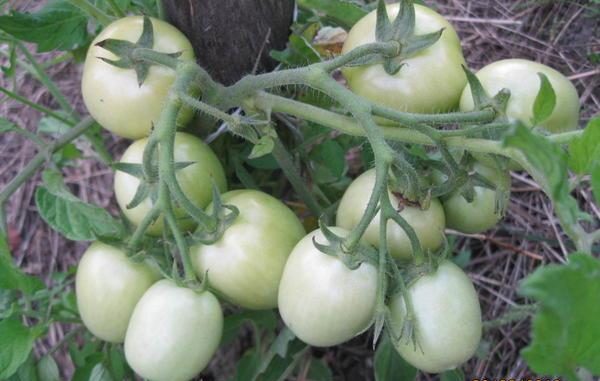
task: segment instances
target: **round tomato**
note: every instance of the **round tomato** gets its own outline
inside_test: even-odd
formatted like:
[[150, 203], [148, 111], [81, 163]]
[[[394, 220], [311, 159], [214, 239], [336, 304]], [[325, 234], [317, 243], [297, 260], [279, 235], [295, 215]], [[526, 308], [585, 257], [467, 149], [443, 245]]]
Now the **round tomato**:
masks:
[[[133, 16], [120, 19], [107, 26], [92, 42], [86, 56], [82, 80], [82, 93], [85, 104], [90, 113], [103, 127], [120, 136], [133, 139], [141, 138], [150, 134], [152, 125], [157, 123], [169, 90], [175, 78], [175, 72], [170, 68], [152, 65], [146, 78], [140, 87], [136, 73], [133, 69], [122, 69], [105, 62], [101, 58], [113, 60], [118, 58], [109, 51], [95, 45], [99, 42], [108, 39], [116, 39], [136, 42], [142, 34], [143, 24], [143, 16]], [[193, 49], [187, 38], [172, 25], [157, 19], [151, 19], [154, 35], [154, 50], [165, 53], [181, 52], [179, 59], [193, 61], [194, 57]], [[178, 116], [178, 124], [184, 124], [190, 120], [193, 114], [188, 110]]]
[[[221, 192], [225, 191], [227, 186], [224, 170], [214, 152], [201, 140], [187, 133], [177, 133], [175, 139], [174, 154], [176, 162], [193, 162], [195, 163], [177, 171], [176, 177], [185, 195], [197, 206], [203, 208], [212, 201], [212, 181], [216, 184]], [[140, 182], [138, 178], [124, 172], [116, 171], [114, 181], [114, 188], [117, 202], [125, 215], [133, 224], [138, 225], [150, 210], [152, 206], [152, 201], [149, 197], [130, 210], [126, 207], [134, 197]], [[120, 161], [124, 163], [142, 164], [143, 158], [143, 152], [148, 140], [144, 138], [133, 142], [124, 153]], [[195, 225], [194, 221], [181, 209], [176, 207], [175, 212], [178, 218], [179, 226], [186, 230], [192, 229]], [[161, 216], [148, 230], [148, 234], [160, 235], [163, 229], [163, 220]]]
[[[541, 81], [538, 72], [546, 75], [552, 86], [556, 95], [556, 105], [550, 117], [543, 121], [539, 126], [551, 132], [562, 132], [577, 129], [579, 117], [579, 99], [576, 88], [568, 79], [559, 72], [545, 65], [522, 59], [507, 59], [491, 63], [480, 70], [475, 74], [490, 97], [504, 88], [511, 90], [506, 112], [509, 119], [518, 120], [530, 127], [533, 116], [533, 106], [540, 88]], [[474, 108], [470, 86], [466, 86], [460, 101], [460, 110], [469, 111]]]
[[211, 245], [199, 245], [191, 248], [192, 262], [197, 273], [202, 278], [207, 271], [211, 286], [228, 300], [242, 307], [250, 309], [267, 309], [277, 307], [277, 293], [284, 266], [289, 255], [296, 244], [305, 234], [303, 226], [294, 213], [280, 201], [265, 193], [253, 190], [237, 190], [222, 194], [223, 202], [237, 207], [240, 213], [233, 224], [226, 231], [220, 240]]
[[94, 335], [105, 341], [116, 343], [123, 342], [130, 318], [135, 306], [146, 290], [159, 279], [158, 273], [154, 271], [145, 263], [136, 263], [128, 259], [123, 251], [115, 247], [98, 242], [93, 242], [83, 255], [78, 266], [75, 285], [78, 309], [84, 324]]
[[[429, 208], [423, 211], [420, 207], [403, 206], [399, 214], [413, 227], [423, 249], [433, 251], [441, 247], [444, 241], [445, 217], [441, 203], [436, 199], [432, 199]], [[359, 222], [367, 206], [370, 196], [375, 184], [375, 170], [371, 169], [365, 172], [353, 181], [344, 194], [340, 202], [336, 219], [337, 225], [349, 230], [353, 229]], [[388, 221], [387, 233], [388, 249], [391, 255], [400, 260], [410, 260], [412, 256], [412, 247], [407, 235], [401, 227], [393, 221]], [[379, 243], [379, 234], [380, 218], [378, 213], [368, 227], [363, 237], [367, 242], [377, 247]], [[397, 198], [390, 191], [389, 196], [393, 203]]]
[[135, 308], [128, 327], [124, 346], [126, 359], [131, 368], [142, 377], [155, 381], [186, 381], [193, 378], [204, 369], [217, 349], [221, 340], [223, 327], [223, 316], [220, 304], [214, 295], [207, 291], [200, 293], [178, 286], [170, 280], [163, 280], [158, 282], [145, 293]]
[[447, 199], [443, 200], [443, 205], [446, 218], [446, 227], [465, 233], [477, 233], [485, 231], [496, 225], [502, 218], [505, 212], [509, 197], [510, 181], [510, 175], [506, 172], [477, 163], [474, 167], [475, 171], [491, 182], [497, 187], [506, 189], [508, 191], [502, 193], [503, 200], [497, 200], [497, 191], [488, 188], [477, 186], [474, 187], [474, 198], [470, 203], [459, 193], [453, 193]]
[[[313, 244], [313, 239], [322, 244], [328, 243], [319, 229], [305, 236], [293, 250], [285, 266], [280, 285], [278, 299], [279, 311], [284, 322], [298, 338], [310, 345], [320, 347], [337, 345], [351, 339], [368, 328], [372, 321], [376, 304], [377, 270], [372, 264], [362, 263], [357, 269], [351, 270], [338, 258], [320, 252]], [[340, 228], [334, 227], [330, 229], [336, 234], [343, 236], [349, 232]]]
[[[451, 24], [436, 12], [426, 7], [415, 4], [415, 34], [422, 35], [445, 29], [439, 40], [431, 46], [402, 61], [405, 65], [394, 75], [387, 74], [382, 64], [343, 68], [343, 72], [352, 91], [372, 101], [402, 111], [424, 113], [449, 111], [457, 107], [461, 93], [466, 83], [466, 78], [461, 65], [465, 64], [458, 36]], [[357, 22], [350, 31], [341, 52], [346, 53], [359, 46], [375, 42], [376, 11], [373, 11]], [[399, 3], [387, 5], [387, 10], [391, 20], [395, 19], [399, 8]]]
[[[413, 308], [416, 324], [415, 328], [417, 347], [409, 337], [401, 337], [393, 343], [400, 355], [409, 363], [420, 370], [431, 373], [438, 373], [455, 368], [473, 356], [480, 342], [482, 331], [481, 310], [476, 292], [471, 281], [461, 269], [450, 261], [443, 260], [434, 273], [423, 276], [408, 287], [408, 292]], [[390, 306], [391, 314], [391, 328], [395, 337], [399, 337], [406, 314], [406, 309], [402, 293], [392, 297]]]

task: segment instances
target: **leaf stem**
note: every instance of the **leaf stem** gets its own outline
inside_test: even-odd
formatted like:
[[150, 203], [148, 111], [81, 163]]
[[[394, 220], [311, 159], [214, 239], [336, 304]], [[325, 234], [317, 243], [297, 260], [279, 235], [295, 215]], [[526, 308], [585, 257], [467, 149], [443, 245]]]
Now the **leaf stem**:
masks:
[[[39, 169], [46, 161], [50, 155], [60, 149], [73, 140], [85, 133], [90, 127], [94, 125], [94, 120], [88, 116], [83, 119], [75, 126], [49, 145], [46, 150], [38, 152], [30, 162], [22, 169], [20, 173], [16, 176], [4, 187], [0, 193], [0, 208], [3, 216], [5, 205], [9, 197]], [[3, 233], [7, 232], [6, 218], [0, 219], [0, 229]]]
[[93, 4], [86, 0], [68, 0], [69, 3], [75, 6], [80, 9], [87, 14], [98, 21], [101, 25], [106, 26], [112, 22], [112, 18], [107, 14]]
[[26, 98], [5, 88], [0, 85], [0, 92], [4, 93], [9, 97], [29, 107], [66, 124], [72, 127], [75, 123], [71, 120], [66, 118], [54, 111], [50, 109], [33, 102]]
[[119, 18], [125, 17], [126, 15], [116, 2], [115, 0], [106, 0], [109, 4], [114, 14]]

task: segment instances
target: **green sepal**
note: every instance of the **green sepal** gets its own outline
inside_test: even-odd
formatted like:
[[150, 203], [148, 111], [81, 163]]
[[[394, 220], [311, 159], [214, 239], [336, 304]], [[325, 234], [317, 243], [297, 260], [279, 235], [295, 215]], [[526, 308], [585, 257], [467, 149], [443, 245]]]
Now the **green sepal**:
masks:
[[119, 162], [118, 162], [111, 164], [112, 169], [126, 173], [137, 178], [141, 180], [145, 177], [142, 164]]
[[[229, 227], [233, 224], [239, 215], [239, 209], [233, 205], [224, 204], [218, 187], [213, 181], [212, 188], [212, 212], [211, 217], [215, 222], [215, 226], [211, 229], [207, 229], [203, 226], [202, 221], [196, 221], [200, 223], [200, 227], [188, 238], [191, 244], [199, 244], [209, 245], [218, 241]], [[191, 217], [195, 219], [192, 213]]]

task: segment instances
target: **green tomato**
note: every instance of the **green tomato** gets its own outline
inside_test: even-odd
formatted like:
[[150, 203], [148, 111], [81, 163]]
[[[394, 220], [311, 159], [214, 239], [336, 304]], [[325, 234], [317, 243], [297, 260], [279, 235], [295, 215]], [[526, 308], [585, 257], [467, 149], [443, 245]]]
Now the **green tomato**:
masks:
[[446, 227], [465, 233], [479, 233], [488, 230], [497, 224], [503, 218], [510, 195], [509, 193], [510, 185], [510, 175], [506, 172], [477, 163], [474, 167], [475, 171], [480, 174], [495, 185], [497, 187], [507, 190], [501, 194], [502, 200], [498, 199], [496, 190], [477, 186], [474, 187], [474, 198], [470, 203], [458, 192], [451, 194], [449, 198], [443, 200], [443, 205], [446, 218]]
[[[376, 304], [377, 270], [372, 264], [362, 263], [357, 269], [351, 270], [338, 258], [320, 252], [313, 244], [313, 239], [322, 244], [328, 243], [319, 229], [305, 236], [295, 247], [286, 263], [280, 285], [278, 298], [280, 314], [284, 322], [298, 338], [310, 345], [322, 347], [338, 345], [358, 335], [369, 327], [373, 318]], [[346, 230], [336, 227], [330, 229], [337, 235], [344, 236], [348, 234]]]
[[[401, 356], [409, 363], [420, 370], [431, 373], [438, 373], [456, 368], [473, 356], [480, 342], [482, 330], [481, 312], [477, 294], [471, 281], [461, 269], [450, 261], [444, 260], [439, 265], [438, 269], [433, 273], [423, 276], [409, 286], [407, 291], [412, 305], [416, 324], [415, 330], [417, 346], [407, 336], [394, 341], [395, 347]], [[391, 299], [390, 309], [391, 313], [391, 327], [395, 337], [399, 337], [406, 315], [406, 309], [403, 295], [399, 293]]]
[[76, 295], [79, 312], [85, 326], [96, 336], [105, 341], [116, 343], [123, 342], [130, 318], [136, 304], [149, 287], [159, 279], [159, 275], [145, 263], [136, 263], [128, 259], [123, 251], [115, 247], [98, 242], [93, 242], [82, 256], [78, 266], [75, 283], [76, 289]]
[[[539, 126], [553, 133], [575, 130], [578, 126], [579, 116], [579, 99], [576, 88], [566, 77], [559, 72], [545, 65], [522, 59], [508, 59], [490, 63], [475, 74], [489, 96], [493, 96], [504, 88], [510, 90], [510, 98], [508, 102], [506, 113], [510, 120], [519, 120], [527, 126], [532, 127], [533, 107], [536, 98], [539, 91], [541, 82], [538, 73], [542, 73], [546, 75], [552, 86], [556, 95], [556, 105], [550, 117], [543, 121]], [[474, 106], [470, 86], [466, 86], [460, 101], [460, 110], [465, 111], [473, 110]]]
[[[423, 35], [444, 29], [441, 37], [435, 44], [402, 61], [405, 65], [394, 75], [387, 74], [382, 64], [368, 65], [344, 68], [343, 72], [352, 91], [374, 102], [402, 111], [422, 113], [442, 112], [456, 109], [462, 91], [467, 82], [462, 67], [465, 63], [461, 48], [459, 37], [450, 23], [437, 13], [429, 8], [415, 4], [415, 34]], [[342, 49], [343, 54], [359, 46], [375, 42], [376, 11], [373, 11], [357, 22], [350, 31]], [[399, 8], [399, 3], [387, 5], [387, 10], [391, 20], [395, 19]]]
[[[176, 133], [174, 149], [175, 162], [193, 162], [195, 163], [177, 171], [176, 177], [184, 193], [197, 207], [205, 208], [212, 200], [212, 181], [216, 184], [220, 191], [225, 192], [227, 185], [224, 170], [214, 152], [201, 140], [187, 133]], [[152, 206], [152, 200], [147, 198], [134, 208], [126, 209], [128, 205], [134, 197], [140, 182], [138, 178], [124, 172], [116, 171], [114, 181], [114, 188], [117, 202], [126, 217], [135, 225], [139, 225]], [[124, 163], [142, 164], [143, 155], [148, 139], [144, 138], [133, 142], [124, 153], [120, 161]], [[174, 208], [180, 228], [187, 230], [193, 229], [196, 224], [181, 208]], [[162, 216], [150, 226], [147, 232], [153, 235], [161, 235], [164, 223]]]
[[170, 280], [163, 280], [158, 282], [145, 293], [135, 308], [128, 327], [124, 345], [126, 360], [133, 370], [141, 376], [152, 381], [186, 381], [192, 379], [204, 369], [217, 349], [221, 340], [223, 327], [223, 314], [217, 298], [208, 291], [198, 293], [192, 290], [178, 286]]
[[[418, 207], [404, 206], [400, 214], [413, 228], [424, 250], [434, 251], [440, 248], [444, 241], [445, 216], [441, 203], [436, 199], [432, 199], [429, 207], [426, 211]], [[350, 230], [357, 226], [366, 208], [375, 183], [375, 170], [371, 169], [365, 172], [353, 181], [345, 192], [340, 202], [337, 213], [336, 222], [338, 226]], [[388, 249], [391, 255], [400, 260], [411, 260], [413, 251], [409, 238], [401, 227], [393, 221], [388, 221], [387, 233]], [[365, 241], [377, 247], [379, 246], [379, 234], [380, 218], [378, 213], [368, 227], [363, 237]], [[395, 196], [389, 191], [390, 200], [396, 200]]]
[[209, 281], [212, 287], [228, 300], [246, 309], [268, 309], [277, 307], [277, 294], [281, 277], [287, 258], [296, 244], [305, 234], [303, 226], [294, 213], [280, 201], [265, 193], [253, 190], [235, 190], [222, 195], [223, 202], [238, 208], [240, 214], [219, 240], [211, 245], [200, 245], [190, 248], [191, 256], [195, 271], [201, 277], [208, 272]]
[[[84, 102], [89, 112], [103, 127], [120, 136], [133, 139], [138, 139], [149, 135], [153, 124], [157, 124], [162, 107], [167, 98], [168, 92], [175, 79], [175, 72], [170, 68], [154, 65], [150, 67], [148, 75], [140, 87], [136, 73], [133, 69], [122, 69], [105, 62], [99, 58], [114, 60], [118, 58], [108, 51], [96, 45], [98, 42], [108, 39], [117, 39], [136, 42], [142, 33], [143, 23], [143, 16], [131, 16], [117, 20], [106, 27], [92, 42], [86, 56], [82, 80], [82, 93]], [[154, 33], [154, 50], [165, 53], [181, 52], [179, 59], [193, 61], [195, 56], [190, 42], [181, 32], [171, 25], [158, 19], [151, 19]], [[178, 124], [184, 124], [190, 120], [193, 114], [188, 110], [178, 116]]]

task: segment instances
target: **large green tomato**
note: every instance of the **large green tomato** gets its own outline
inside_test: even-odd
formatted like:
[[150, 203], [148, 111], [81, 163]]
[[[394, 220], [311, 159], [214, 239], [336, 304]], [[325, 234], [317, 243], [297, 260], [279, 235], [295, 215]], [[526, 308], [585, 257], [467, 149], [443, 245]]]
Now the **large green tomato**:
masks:
[[[415, 34], [423, 35], [444, 29], [441, 38], [432, 46], [402, 61], [405, 65], [394, 75], [387, 74], [382, 64], [343, 68], [343, 72], [352, 91], [372, 101], [402, 111], [424, 113], [449, 111], [457, 107], [461, 93], [467, 81], [461, 65], [465, 64], [459, 38], [451, 24], [436, 12], [426, 7], [414, 4], [416, 17]], [[375, 42], [376, 11], [373, 11], [357, 22], [350, 31], [342, 49], [343, 54], [359, 46]], [[399, 8], [397, 3], [386, 6], [391, 20], [395, 19]]]
[[485, 231], [493, 227], [502, 219], [509, 199], [510, 177], [508, 173], [477, 163], [474, 167], [475, 171], [480, 174], [499, 188], [503, 188], [507, 191], [501, 194], [502, 200], [498, 200], [503, 208], [497, 207], [497, 191], [488, 188], [476, 186], [474, 188], [475, 193], [471, 204], [459, 193], [451, 194], [449, 198], [443, 200], [443, 205], [446, 218], [446, 227], [465, 233], [477, 233]]
[[[477, 294], [471, 281], [462, 270], [450, 261], [441, 262], [436, 272], [423, 276], [407, 288], [416, 321], [415, 327], [417, 348], [408, 337], [402, 337], [394, 342], [396, 349], [405, 360], [418, 369], [431, 373], [438, 373], [456, 368], [473, 356], [480, 342], [482, 330], [481, 312]], [[404, 299], [401, 293], [393, 297], [390, 304], [392, 328], [396, 337], [400, 334], [406, 314]]]
[[[368, 328], [372, 321], [376, 304], [377, 270], [373, 265], [364, 262], [355, 270], [350, 269], [339, 259], [321, 252], [313, 245], [313, 239], [322, 244], [328, 243], [319, 229], [306, 236], [296, 245], [285, 266], [279, 289], [279, 311], [284, 322], [298, 338], [310, 345], [322, 347], [337, 345], [351, 339]], [[349, 232], [340, 228], [334, 227], [330, 229], [338, 235], [345, 236]]]
[[[221, 192], [225, 192], [227, 185], [224, 170], [214, 152], [201, 140], [187, 133], [176, 133], [174, 151], [175, 162], [193, 162], [195, 163], [177, 171], [176, 177], [185, 195], [197, 206], [202, 208], [207, 206], [212, 201], [212, 181], [216, 184]], [[138, 178], [124, 172], [116, 171], [114, 181], [114, 188], [117, 202], [125, 215], [133, 224], [138, 225], [150, 210], [152, 206], [152, 201], [149, 197], [130, 210], [126, 207], [132, 200], [140, 183]], [[133, 142], [124, 153], [120, 161], [124, 163], [142, 164], [143, 158], [143, 151], [149, 139], [145, 138]], [[179, 227], [186, 230], [192, 229], [195, 225], [194, 221], [180, 208], [176, 208], [175, 212], [178, 218]], [[160, 235], [163, 229], [164, 220], [161, 216], [155, 223], [151, 225], [147, 232], [154, 235]]]
[[152, 381], [186, 381], [192, 379], [204, 369], [217, 349], [221, 340], [223, 327], [223, 316], [220, 304], [214, 295], [207, 291], [200, 293], [178, 286], [170, 280], [162, 280], [150, 288], [143, 296], [135, 308], [128, 327], [124, 345], [126, 360], [133, 370], [141, 376]]
[[[576, 88], [566, 77], [559, 72], [545, 65], [522, 59], [506, 59], [489, 64], [478, 71], [476, 75], [489, 96], [493, 96], [504, 88], [509, 89], [511, 94], [507, 107], [507, 115], [510, 119], [519, 120], [530, 128], [533, 115], [533, 106], [540, 87], [541, 81], [537, 73], [544, 73], [550, 82], [556, 94], [556, 105], [550, 117], [543, 121], [540, 126], [551, 132], [562, 132], [577, 129], [579, 118], [579, 99]], [[474, 108], [470, 85], [464, 89], [460, 102], [460, 110], [469, 111]]]
[[[432, 199], [428, 209], [423, 211], [420, 207], [404, 206], [400, 214], [414, 229], [423, 249], [433, 251], [441, 247], [444, 241], [445, 216], [441, 203], [436, 199]], [[336, 219], [337, 225], [349, 230], [353, 229], [359, 222], [366, 208], [375, 183], [375, 170], [371, 169], [365, 172], [352, 182], [345, 192], [340, 202]], [[388, 221], [387, 233], [388, 249], [391, 255], [400, 260], [410, 260], [412, 256], [412, 247], [407, 235], [401, 227], [393, 221]], [[379, 212], [369, 225], [363, 237], [369, 243], [377, 247], [379, 246], [379, 233], [380, 219]], [[395, 196], [389, 191], [390, 200], [396, 200]]]
[[303, 226], [294, 213], [280, 201], [265, 193], [253, 190], [235, 190], [222, 195], [223, 201], [238, 208], [240, 213], [233, 224], [226, 231], [220, 240], [211, 245], [199, 245], [191, 248], [192, 261], [198, 276], [203, 277], [207, 271], [211, 286], [231, 302], [248, 309], [267, 309], [277, 307], [277, 294], [281, 277], [287, 258], [296, 244], [305, 234]]
[[123, 342], [130, 318], [136, 304], [149, 287], [160, 278], [158, 273], [154, 271], [145, 263], [136, 263], [128, 259], [121, 249], [98, 242], [91, 244], [82, 257], [78, 266], [76, 277], [76, 295], [79, 312], [85, 326], [96, 336], [105, 341], [116, 343]]
[[[99, 58], [116, 59], [115, 55], [95, 44], [106, 39], [117, 39], [136, 42], [142, 33], [143, 23], [143, 16], [132, 16], [120, 19], [107, 26], [92, 42], [87, 53], [83, 71], [82, 84], [83, 99], [90, 113], [103, 127], [120, 136], [133, 139], [137, 139], [150, 135], [152, 124], [156, 124], [170, 88], [175, 78], [175, 73], [172, 69], [155, 65], [150, 66], [148, 75], [140, 87], [137, 76], [133, 69], [122, 69], [105, 62]], [[193, 48], [187, 38], [172, 25], [157, 19], [151, 19], [154, 33], [154, 50], [165, 53], [181, 52], [180, 60], [194, 60]], [[183, 124], [190, 120], [193, 114], [188, 111], [179, 115], [178, 123]]]

